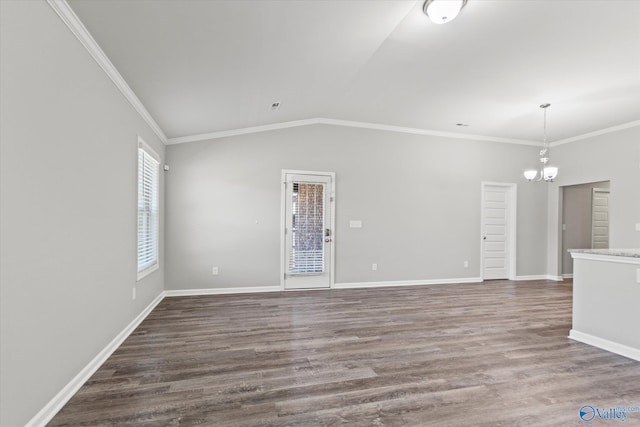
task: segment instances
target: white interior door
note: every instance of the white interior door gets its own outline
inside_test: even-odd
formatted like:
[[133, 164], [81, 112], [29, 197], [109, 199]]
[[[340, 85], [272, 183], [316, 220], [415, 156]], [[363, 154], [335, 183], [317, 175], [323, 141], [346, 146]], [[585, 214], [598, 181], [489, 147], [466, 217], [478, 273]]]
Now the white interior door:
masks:
[[511, 187], [504, 185], [496, 185], [484, 184], [482, 192], [482, 254], [482, 278], [486, 280], [510, 278], [511, 258], [512, 254], [510, 237], [512, 223], [511, 214]]
[[284, 289], [330, 288], [332, 278], [332, 266], [333, 234], [332, 223], [334, 201], [333, 196], [333, 174], [309, 173], [285, 173], [284, 241]]
[[609, 249], [609, 189], [594, 188], [592, 192], [592, 239], [592, 248], [597, 249]]

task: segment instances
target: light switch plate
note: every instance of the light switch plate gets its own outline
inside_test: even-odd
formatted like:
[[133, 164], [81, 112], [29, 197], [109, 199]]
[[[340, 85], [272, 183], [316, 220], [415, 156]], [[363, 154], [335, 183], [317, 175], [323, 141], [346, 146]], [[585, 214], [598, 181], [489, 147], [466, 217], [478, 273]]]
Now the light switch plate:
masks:
[[350, 228], [362, 228], [362, 221], [360, 220], [350, 220], [349, 224]]
[[640, 269], [637, 269], [637, 283], [639, 283], [640, 285]]
[[636, 223], [635, 225], [635, 229], [636, 231], [640, 231], [640, 223]]

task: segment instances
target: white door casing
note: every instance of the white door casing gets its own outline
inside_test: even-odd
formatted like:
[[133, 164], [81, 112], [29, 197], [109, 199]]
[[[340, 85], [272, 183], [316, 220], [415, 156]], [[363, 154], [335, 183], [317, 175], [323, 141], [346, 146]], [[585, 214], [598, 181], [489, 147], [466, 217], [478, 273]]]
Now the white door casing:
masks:
[[481, 276], [483, 280], [502, 279], [508, 279], [515, 280], [516, 274], [515, 268], [516, 252], [516, 185], [500, 183], [482, 183], [481, 195]]
[[609, 197], [610, 189], [594, 188], [592, 190], [592, 221], [591, 228], [592, 232], [591, 239], [593, 249], [609, 249]]
[[283, 170], [282, 248], [282, 260], [281, 277], [283, 289], [303, 289], [330, 288], [334, 281], [333, 266], [334, 262], [335, 184], [335, 174], [328, 172], [319, 172]]

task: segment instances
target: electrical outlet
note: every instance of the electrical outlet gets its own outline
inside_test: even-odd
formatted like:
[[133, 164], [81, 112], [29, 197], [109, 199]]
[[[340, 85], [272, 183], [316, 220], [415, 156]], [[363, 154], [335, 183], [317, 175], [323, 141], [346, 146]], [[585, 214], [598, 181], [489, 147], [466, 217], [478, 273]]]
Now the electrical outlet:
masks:
[[137, 288], [133, 287], [132, 298], [134, 301], [136, 298], [136, 289]]
[[469, 267], [469, 263], [468, 261], [464, 261], [463, 266], [464, 268], [468, 268]]
[[636, 223], [635, 225], [635, 229], [636, 231], [640, 231], [640, 223]]
[[372, 269], [373, 271], [377, 271], [377, 263], [373, 263], [372, 265]]
[[216, 266], [212, 267], [212, 275], [217, 275], [219, 274], [218, 267], [214, 267]]

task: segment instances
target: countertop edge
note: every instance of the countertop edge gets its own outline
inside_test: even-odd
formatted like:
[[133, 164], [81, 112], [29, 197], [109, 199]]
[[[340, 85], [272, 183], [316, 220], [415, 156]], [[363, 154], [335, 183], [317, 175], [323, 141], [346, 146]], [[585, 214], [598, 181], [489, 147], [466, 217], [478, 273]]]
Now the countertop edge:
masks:
[[582, 259], [608, 262], [630, 264], [640, 264], [640, 257], [634, 256], [628, 256], [616, 254], [609, 254], [595, 253], [575, 251], [570, 251], [573, 259]]

